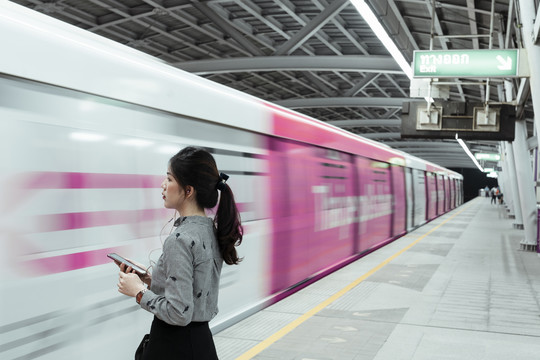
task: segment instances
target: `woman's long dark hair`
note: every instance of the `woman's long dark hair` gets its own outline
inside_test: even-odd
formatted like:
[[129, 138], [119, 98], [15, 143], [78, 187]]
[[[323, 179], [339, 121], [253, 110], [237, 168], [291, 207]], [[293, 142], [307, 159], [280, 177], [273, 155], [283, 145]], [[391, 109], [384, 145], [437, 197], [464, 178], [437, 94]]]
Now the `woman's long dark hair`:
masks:
[[216, 215], [214, 218], [214, 224], [216, 231], [216, 235], [223, 260], [229, 265], [238, 264], [241, 260], [238, 256], [235, 246], [241, 245], [243, 234], [243, 229], [241, 223], [240, 214], [236, 205], [233, 193], [229, 185], [223, 182], [218, 171], [216, 163], [212, 155], [206, 150], [202, 148], [190, 147], [186, 147], [171, 158], [169, 162], [172, 174], [182, 187], [191, 186], [196, 190], [196, 200], [199, 206], [206, 209], [214, 208], [218, 201], [218, 183], [220, 183], [221, 195]]

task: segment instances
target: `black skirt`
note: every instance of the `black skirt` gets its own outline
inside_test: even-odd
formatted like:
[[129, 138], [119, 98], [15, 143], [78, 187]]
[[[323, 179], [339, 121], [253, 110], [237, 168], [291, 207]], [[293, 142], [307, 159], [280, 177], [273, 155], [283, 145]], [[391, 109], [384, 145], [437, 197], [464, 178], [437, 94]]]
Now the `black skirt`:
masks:
[[189, 359], [202, 360], [214, 360], [218, 359], [211, 332], [209, 327], [208, 322], [193, 322], [185, 326], [176, 326], [168, 324], [154, 316], [151, 328], [149, 341], [144, 351], [143, 360], [185, 360]]

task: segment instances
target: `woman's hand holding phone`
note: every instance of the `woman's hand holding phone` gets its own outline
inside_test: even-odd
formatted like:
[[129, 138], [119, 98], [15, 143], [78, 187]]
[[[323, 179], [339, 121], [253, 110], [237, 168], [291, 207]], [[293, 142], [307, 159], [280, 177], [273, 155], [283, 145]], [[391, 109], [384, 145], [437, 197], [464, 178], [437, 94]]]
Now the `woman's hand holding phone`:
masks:
[[121, 271], [119, 274], [118, 291], [123, 294], [129, 296], [135, 297], [139, 292], [145, 289], [145, 286], [136, 272], [130, 273], [131, 272], [125, 273]]
[[[139, 277], [146, 285], [150, 286], [151, 284], [151, 276], [150, 274], [147, 270], [144, 275], [139, 273], [130, 266], [129, 266], [124, 263], [116, 263], [119, 267], [121, 272], [126, 273], [134, 273], [139, 276]], [[134, 264], [144, 269], [144, 265], [141, 264], [133, 261], [129, 259], [126, 260], [128, 260]]]
[[146, 269], [144, 265], [134, 261], [130, 259], [124, 258], [114, 253], [106, 255], [114, 261], [117, 266], [119, 266], [121, 272], [126, 274], [133, 273], [137, 275], [143, 282], [149, 286], [151, 285], [151, 275]]

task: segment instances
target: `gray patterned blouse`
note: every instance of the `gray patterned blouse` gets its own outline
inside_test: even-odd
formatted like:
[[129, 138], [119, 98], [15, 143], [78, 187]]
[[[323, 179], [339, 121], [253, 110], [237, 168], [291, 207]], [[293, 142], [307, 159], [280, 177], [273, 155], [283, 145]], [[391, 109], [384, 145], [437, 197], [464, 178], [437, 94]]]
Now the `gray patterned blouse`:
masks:
[[218, 312], [218, 303], [219, 281], [223, 262], [215, 235], [212, 218], [199, 216], [180, 217], [175, 223], [176, 229], [165, 241], [163, 247], [163, 252], [158, 261], [152, 274], [152, 281], [149, 290], [144, 293], [139, 305], [165, 322], [172, 325], [184, 326], [193, 321], [200, 322], [212, 320]]

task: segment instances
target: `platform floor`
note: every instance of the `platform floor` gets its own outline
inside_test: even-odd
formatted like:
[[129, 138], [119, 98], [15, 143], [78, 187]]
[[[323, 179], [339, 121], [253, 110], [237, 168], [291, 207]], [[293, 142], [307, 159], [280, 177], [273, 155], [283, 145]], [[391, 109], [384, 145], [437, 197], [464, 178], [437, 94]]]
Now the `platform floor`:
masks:
[[368, 255], [284, 300], [259, 312], [214, 336], [220, 359], [269, 359], [322, 360], [332, 359], [377, 360], [423, 360], [472, 359], [477, 360], [540, 359], [540, 258], [536, 253], [519, 250], [524, 231], [513, 229], [513, 221], [507, 218], [505, 207], [501, 205], [491, 205], [489, 199], [477, 198], [369, 255]]

